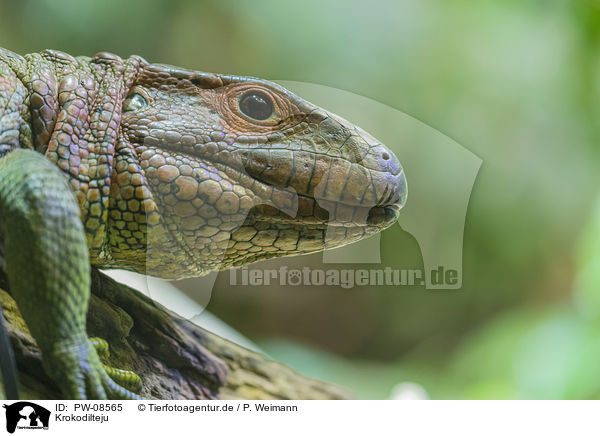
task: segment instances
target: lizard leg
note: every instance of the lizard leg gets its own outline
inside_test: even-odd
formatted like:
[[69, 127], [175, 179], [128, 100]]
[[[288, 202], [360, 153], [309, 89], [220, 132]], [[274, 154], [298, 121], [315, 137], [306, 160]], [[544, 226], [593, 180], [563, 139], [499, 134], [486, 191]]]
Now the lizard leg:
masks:
[[90, 269], [86, 240], [77, 201], [62, 172], [42, 155], [29, 150], [17, 149], [0, 159], [0, 233], [3, 237], [5, 269], [16, 302], [41, 351], [45, 370], [60, 388], [65, 398], [79, 399], [140, 398], [117, 385], [106, 373], [95, 349], [86, 334], [86, 317], [90, 295]]
[[[134, 372], [113, 367], [103, 363], [104, 368], [109, 377], [121, 386], [130, 391], [139, 392], [142, 385], [141, 378]], [[108, 343], [104, 339], [93, 337], [95, 338], [89, 337], [90, 340], [101, 360], [106, 359], [110, 356], [109, 347]]]

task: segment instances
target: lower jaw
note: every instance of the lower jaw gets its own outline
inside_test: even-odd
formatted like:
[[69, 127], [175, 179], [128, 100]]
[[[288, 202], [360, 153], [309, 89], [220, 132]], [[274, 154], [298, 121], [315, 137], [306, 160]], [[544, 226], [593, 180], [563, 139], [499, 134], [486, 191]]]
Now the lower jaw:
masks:
[[243, 227], [262, 227], [267, 224], [271, 227], [282, 229], [295, 228], [293, 229], [306, 228], [317, 230], [325, 230], [329, 228], [364, 229], [370, 234], [376, 233], [385, 230], [397, 222], [396, 218], [375, 224], [347, 222], [341, 222], [333, 220], [329, 221], [309, 221], [297, 220], [292, 218], [271, 220], [272, 217], [261, 217], [259, 216], [248, 219], [244, 222]]

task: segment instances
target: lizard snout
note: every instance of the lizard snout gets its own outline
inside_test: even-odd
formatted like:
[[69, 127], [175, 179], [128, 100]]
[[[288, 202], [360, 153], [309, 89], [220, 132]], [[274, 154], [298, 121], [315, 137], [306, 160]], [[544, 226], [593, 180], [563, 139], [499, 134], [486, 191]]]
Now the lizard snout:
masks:
[[[344, 186], [341, 198], [351, 204], [370, 209], [367, 218], [367, 224], [371, 226], [386, 227], [392, 224], [397, 220], [400, 209], [405, 205], [407, 198], [407, 182], [403, 168], [399, 160], [394, 153], [377, 139], [359, 127], [334, 114], [330, 114], [329, 119], [338, 126], [338, 130], [347, 133], [340, 149], [342, 157], [354, 163], [353, 167], [348, 173], [346, 179], [342, 179]], [[336, 178], [337, 169], [333, 164], [329, 169], [330, 177]]]
[[370, 150], [366, 158], [364, 163], [366, 167], [371, 169], [370, 173], [373, 189], [375, 192], [376, 204], [370, 209], [367, 220], [367, 224], [373, 226], [388, 226], [395, 222], [398, 218], [399, 212], [405, 204], [407, 199], [407, 182], [403, 168], [399, 160], [394, 153], [382, 144], [373, 144], [376, 140], [364, 132], [361, 136], [370, 144]]

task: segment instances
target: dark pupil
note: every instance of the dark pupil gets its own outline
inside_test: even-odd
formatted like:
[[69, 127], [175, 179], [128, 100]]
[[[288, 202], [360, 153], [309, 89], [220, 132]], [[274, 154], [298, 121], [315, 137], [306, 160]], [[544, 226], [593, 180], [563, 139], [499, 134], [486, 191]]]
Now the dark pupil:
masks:
[[252, 91], [254, 92], [249, 92], [243, 95], [240, 100], [240, 109], [242, 113], [251, 118], [258, 120], [264, 120], [270, 117], [273, 112], [273, 104], [270, 98], [262, 92]]

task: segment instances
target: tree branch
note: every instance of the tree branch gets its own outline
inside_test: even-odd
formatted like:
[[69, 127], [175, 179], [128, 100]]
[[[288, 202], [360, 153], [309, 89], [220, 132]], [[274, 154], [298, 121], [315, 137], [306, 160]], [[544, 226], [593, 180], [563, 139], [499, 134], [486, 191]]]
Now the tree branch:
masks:
[[[168, 399], [344, 399], [349, 397], [348, 393], [338, 387], [305, 377], [285, 366], [269, 360], [264, 356], [234, 344], [211, 333], [170, 311], [139, 292], [108, 277], [94, 268], [92, 274], [92, 293], [87, 325], [89, 335], [104, 338], [110, 345], [110, 357], [106, 363], [111, 366], [136, 372], [143, 380], [142, 396], [149, 398]], [[60, 399], [59, 390], [43, 371], [39, 351], [25, 324], [11, 295], [5, 275], [0, 268], [0, 298], [20, 373], [22, 396], [32, 399]]]

